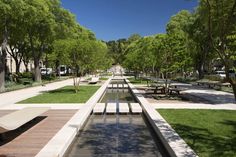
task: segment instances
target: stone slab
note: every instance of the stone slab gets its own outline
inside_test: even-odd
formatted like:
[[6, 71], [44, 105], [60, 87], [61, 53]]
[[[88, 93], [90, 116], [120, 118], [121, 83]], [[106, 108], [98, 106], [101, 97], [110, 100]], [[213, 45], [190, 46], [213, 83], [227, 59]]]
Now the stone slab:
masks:
[[131, 111], [133, 113], [142, 113], [142, 109], [139, 103], [130, 103]]
[[97, 103], [93, 109], [93, 113], [98, 113], [102, 114], [104, 112], [105, 108], [105, 103]]
[[119, 103], [118, 107], [119, 105], [119, 113], [129, 113], [129, 108], [128, 103]]
[[117, 104], [115, 103], [108, 103], [106, 107], [106, 113], [116, 113], [117, 108]]

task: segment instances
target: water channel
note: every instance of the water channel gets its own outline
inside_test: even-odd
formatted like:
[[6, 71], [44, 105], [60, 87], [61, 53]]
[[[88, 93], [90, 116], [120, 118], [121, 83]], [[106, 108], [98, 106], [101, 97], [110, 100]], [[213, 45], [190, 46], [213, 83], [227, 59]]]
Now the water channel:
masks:
[[[114, 114], [110, 115], [106, 114], [100, 115], [94, 115], [92, 114], [89, 118], [86, 124], [77, 136], [71, 146], [66, 153], [65, 157], [128, 157], [126, 156], [135, 157], [168, 157], [168, 154], [165, 150], [160, 141], [147, 120], [144, 114], [140, 114], [136, 115], [132, 114]], [[129, 89], [107, 89], [104, 96], [101, 98], [100, 102], [106, 103], [113, 102], [119, 103], [120, 102], [136, 102], [135, 98], [134, 98]], [[122, 81], [121, 84], [126, 82]], [[111, 82], [114, 83], [115, 81]]]

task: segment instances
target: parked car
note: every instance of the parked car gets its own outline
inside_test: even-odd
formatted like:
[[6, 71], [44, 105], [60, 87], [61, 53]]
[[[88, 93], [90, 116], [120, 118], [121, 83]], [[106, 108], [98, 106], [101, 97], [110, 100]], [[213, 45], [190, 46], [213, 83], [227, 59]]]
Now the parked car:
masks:
[[48, 74], [48, 75], [52, 74], [53, 71], [52, 68], [41, 68], [41, 75], [45, 75]]
[[216, 75], [223, 79], [227, 77], [226, 76], [225, 71], [216, 71]]
[[67, 73], [67, 66], [65, 65], [60, 65], [60, 75], [66, 75]]

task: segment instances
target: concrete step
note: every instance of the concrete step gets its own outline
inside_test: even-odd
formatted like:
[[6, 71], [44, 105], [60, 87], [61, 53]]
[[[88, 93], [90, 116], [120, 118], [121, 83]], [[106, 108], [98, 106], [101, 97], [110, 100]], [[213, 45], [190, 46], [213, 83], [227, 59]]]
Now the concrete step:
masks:
[[105, 103], [97, 103], [94, 108], [93, 111], [93, 113], [101, 113], [102, 114], [104, 112], [105, 108]]
[[116, 103], [108, 103], [106, 109], [106, 113], [116, 113], [117, 107], [116, 108]]
[[119, 103], [119, 113], [129, 113], [129, 108], [128, 103]]
[[142, 109], [139, 103], [130, 103], [131, 111], [133, 113], [142, 113]]
[[126, 84], [110, 84], [109, 83], [108, 88], [114, 88], [112, 89], [120, 88], [120, 89], [124, 88], [128, 88], [128, 85]]

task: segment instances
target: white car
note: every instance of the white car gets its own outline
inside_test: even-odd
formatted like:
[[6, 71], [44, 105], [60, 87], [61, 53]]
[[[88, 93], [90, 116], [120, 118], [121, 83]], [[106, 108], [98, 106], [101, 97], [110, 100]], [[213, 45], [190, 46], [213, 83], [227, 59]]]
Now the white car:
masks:
[[67, 73], [67, 66], [65, 65], [60, 65], [60, 75], [66, 75]]
[[41, 68], [41, 75], [45, 75], [48, 74], [48, 75], [52, 74], [52, 68]]
[[225, 71], [216, 71], [216, 75], [223, 79], [227, 77], [226, 76]]

